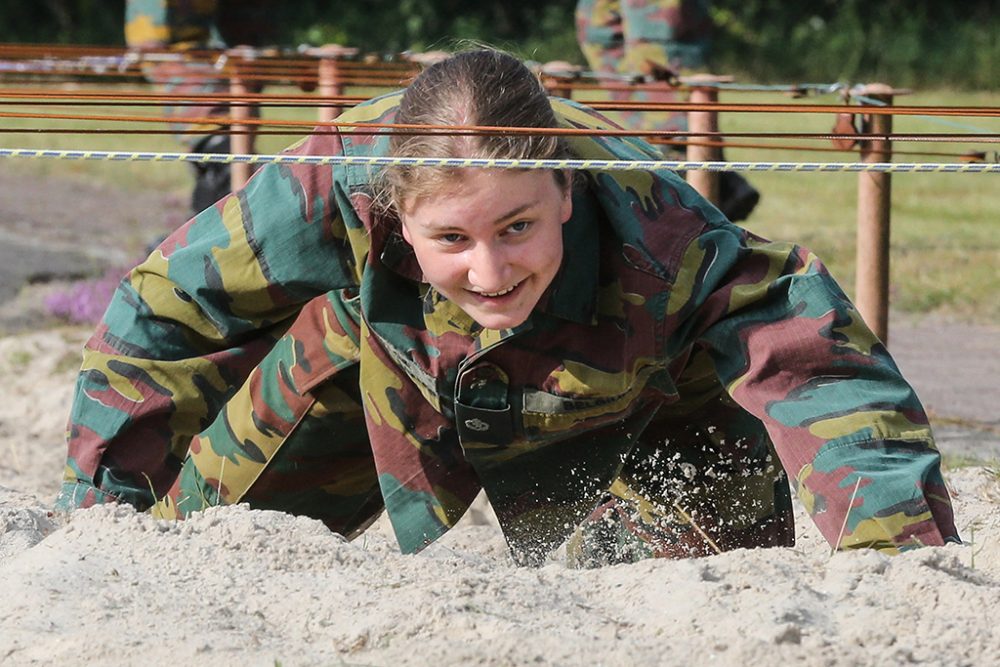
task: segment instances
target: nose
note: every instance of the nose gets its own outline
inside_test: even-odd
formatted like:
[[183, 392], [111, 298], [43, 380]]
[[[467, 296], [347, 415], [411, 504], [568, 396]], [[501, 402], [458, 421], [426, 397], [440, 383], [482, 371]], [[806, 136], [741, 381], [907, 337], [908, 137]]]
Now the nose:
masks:
[[507, 250], [500, 244], [477, 243], [469, 253], [468, 276], [470, 286], [484, 292], [494, 292], [509, 287], [512, 272]]

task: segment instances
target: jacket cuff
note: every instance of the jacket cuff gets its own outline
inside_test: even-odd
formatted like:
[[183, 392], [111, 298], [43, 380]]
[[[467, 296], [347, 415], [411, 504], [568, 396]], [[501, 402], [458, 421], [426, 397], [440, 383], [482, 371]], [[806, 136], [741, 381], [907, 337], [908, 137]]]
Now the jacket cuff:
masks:
[[87, 482], [76, 480], [76, 481], [64, 481], [54, 503], [54, 509], [61, 511], [70, 511], [96, 505], [121, 502], [116, 496], [102, 490]]

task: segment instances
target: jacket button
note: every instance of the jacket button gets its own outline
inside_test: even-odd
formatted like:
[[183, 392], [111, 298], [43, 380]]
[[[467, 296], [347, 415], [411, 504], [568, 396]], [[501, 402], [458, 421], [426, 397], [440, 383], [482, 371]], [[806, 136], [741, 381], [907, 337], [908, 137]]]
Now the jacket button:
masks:
[[489, 423], [477, 418], [464, 420], [464, 425], [471, 430], [478, 432], [488, 431], [490, 427]]

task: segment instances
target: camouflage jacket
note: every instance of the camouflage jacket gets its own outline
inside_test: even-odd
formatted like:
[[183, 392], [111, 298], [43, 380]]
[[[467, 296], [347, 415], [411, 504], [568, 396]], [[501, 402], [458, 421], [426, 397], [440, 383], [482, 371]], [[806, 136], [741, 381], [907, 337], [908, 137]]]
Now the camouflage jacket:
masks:
[[[486, 489], [510, 541], [542, 524], [555, 527], [553, 540], [605, 491], [656, 407], [679, 401], [681, 378], [696, 355], [710, 359], [710, 381], [765, 424], [783, 466], [826, 539], [845, 547], [938, 544], [957, 535], [925, 412], [889, 356], [816, 257], [797, 245], [767, 242], [732, 224], [671, 171], [586, 172], [574, 195], [574, 217], [563, 227], [567, 259], [528, 322], [513, 330], [484, 330], [426, 283], [396, 220], [382, 218], [372, 207], [372, 172], [363, 166], [270, 165], [259, 171], [246, 186], [182, 226], [124, 280], [85, 351], [69, 425], [69, 453], [60, 505], [68, 508], [119, 499], [146, 509], [170, 487], [194, 436], [202, 433], [269, 351], [280, 350], [272, 391], [254, 398], [253, 420], [234, 438], [246, 455], [231, 463], [225, 477], [259, 472], [262, 451], [276, 445], [309, 405], [311, 391], [358, 362], [367, 427], [385, 505], [403, 551], [415, 552], [453, 526], [481, 487]], [[317, 132], [290, 150], [302, 154], [384, 155], [388, 139], [347, 129]], [[573, 151], [586, 159], [646, 159], [658, 155], [650, 145], [633, 139], [574, 137]], [[358, 106], [340, 118], [352, 122], [391, 122], [399, 96], [391, 95]], [[609, 127], [599, 115], [565, 101], [553, 100], [557, 114], [566, 126]]]

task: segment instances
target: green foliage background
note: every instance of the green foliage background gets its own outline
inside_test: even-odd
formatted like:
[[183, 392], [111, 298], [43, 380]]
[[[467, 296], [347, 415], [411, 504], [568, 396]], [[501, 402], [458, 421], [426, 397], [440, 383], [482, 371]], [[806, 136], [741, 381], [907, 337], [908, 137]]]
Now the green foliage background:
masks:
[[[996, 63], [1000, 62], [1000, 17], [995, 0], [964, 0], [955, 3], [936, 0], [820, 0], [793, 3], [786, 0], [714, 0], [713, 13], [718, 27], [714, 42], [713, 70], [758, 82], [884, 81], [898, 86], [993, 90], [999, 85]], [[455, 40], [472, 39], [499, 45], [538, 60], [562, 59], [583, 63], [574, 37], [573, 12], [576, 0], [510, 0], [472, 3], [464, 0], [366, 0], [351, 3], [326, 0], [275, 0], [272, 12], [277, 42], [284, 45], [338, 43], [383, 52], [449, 47]], [[0, 42], [122, 44], [124, 0], [38, 0], [0, 3]]]

